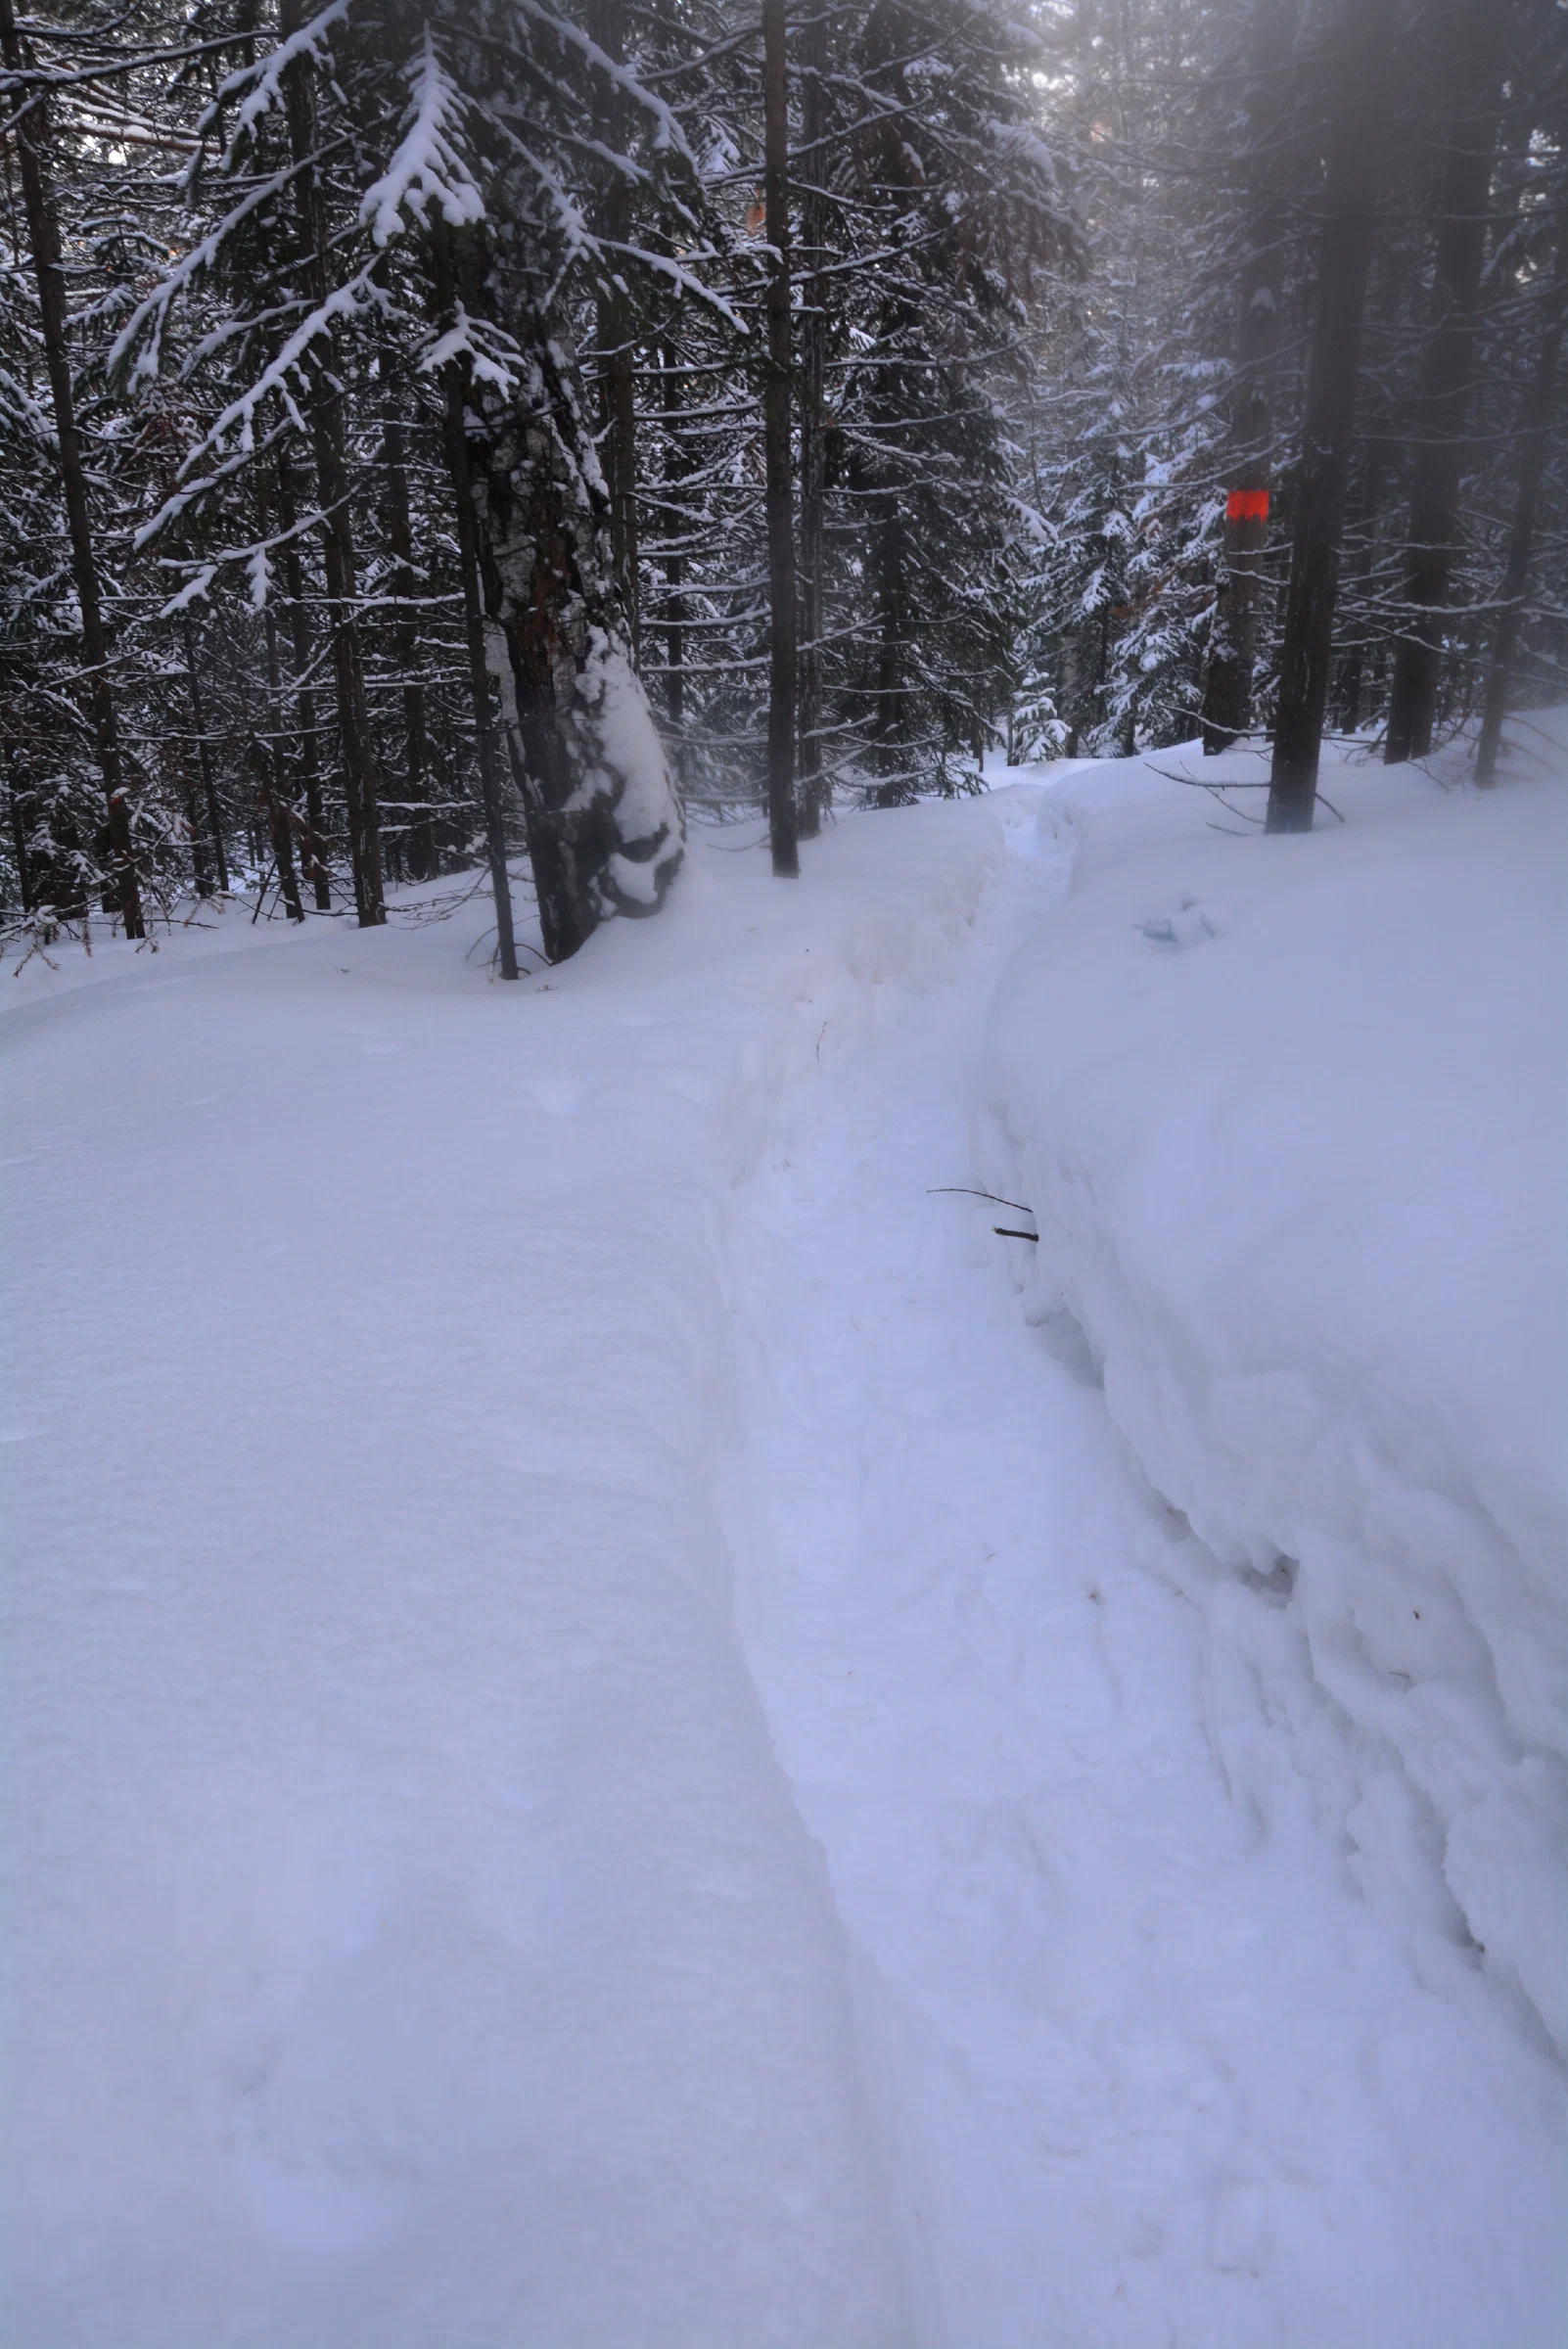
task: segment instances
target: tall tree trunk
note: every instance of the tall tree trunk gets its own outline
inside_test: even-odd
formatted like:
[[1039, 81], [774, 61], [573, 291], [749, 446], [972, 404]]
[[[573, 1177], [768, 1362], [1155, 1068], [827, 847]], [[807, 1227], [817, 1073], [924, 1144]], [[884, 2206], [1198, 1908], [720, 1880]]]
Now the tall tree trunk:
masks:
[[[377, 760], [368, 709], [357, 617], [357, 578], [344, 408], [334, 339], [328, 334], [318, 365], [310, 422], [333, 631], [333, 651], [341, 728], [351, 864], [357, 914], [361, 927], [378, 926], [386, 921], [380, 830]], [[307, 297], [317, 307], [325, 303], [328, 291], [326, 264], [327, 225], [319, 175], [313, 165], [317, 135], [311, 58], [301, 53], [284, 70], [286, 106], [300, 212], [302, 274]], [[280, 0], [280, 27], [286, 38], [300, 29], [305, 20], [304, 0]]]
[[449, 370], [445, 417], [445, 442], [456, 506], [465, 616], [465, 637], [486, 849], [496, 918], [499, 972], [504, 981], [519, 978], [505, 841], [501, 771], [497, 755], [486, 640], [487, 629], [482, 595], [478, 537], [464, 426], [464, 402], [461, 374], [455, 366]]
[[1205, 753], [1221, 753], [1251, 728], [1255, 647], [1265, 582], [1264, 560], [1268, 537], [1273, 433], [1273, 401], [1281, 331], [1286, 221], [1277, 182], [1276, 127], [1281, 105], [1282, 70], [1296, 11], [1295, 0], [1255, 0], [1251, 87], [1248, 100], [1249, 183], [1236, 364], [1227, 440], [1224, 560], [1217, 597], [1214, 630], [1204, 685], [1202, 728]]
[[[1363, 590], [1372, 577], [1376, 560], [1379, 509], [1385, 458], [1383, 446], [1375, 442], [1367, 451], [1358, 492], [1349, 499], [1348, 525], [1355, 551], [1351, 574], [1355, 585]], [[1341, 662], [1337, 684], [1337, 714], [1345, 732], [1354, 733], [1361, 722], [1368, 679], [1367, 643], [1363, 634], [1351, 641]]]
[[872, 525], [872, 554], [880, 630], [875, 697], [874, 735], [877, 762], [885, 778], [875, 794], [878, 805], [893, 806], [908, 796], [907, 752], [903, 742], [903, 681], [904, 587], [903, 524], [896, 488], [879, 499]]
[[1558, 212], [1556, 265], [1543, 322], [1542, 341], [1521, 423], [1516, 502], [1497, 627], [1490, 662], [1482, 725], [1477, 750], [1476, 780], [1481, 789], [1493, 786], [1528, 586], [1537, 510], [1554, 415], [1560, 355], [1568, 310], [1568, 205]]
[[[640, 613], [632, 312], [623, 293], [612, 287], [599, 295], [596, 323], [602, 425], [601, 459], [609, 500], [613, 567], [623, 603], [634, 662], [640, 660]], [[590, 0], [589, 32], [606, 55], [619, 64], [624, 56], [623, 0]], [[603, 234], [612, 244], [626, 245], [630, 231], [630, 181], [614, 166], [603, 208]], [[601, 80], [596, 85], [595, 123], [605, 149], [619, 155], [624, 144], [624, 104], [618, 90]]]
[[[95, 750], [107, 805], [113, 872], [113, 890], [128, 939], [146, 937], [114, 699], [109, 676], [107, 643], [68, 347], [64, 269], [58, 223], [44, 155], [47, 132], [45, 103], [40, 93], [15, 124], [24, 208], [38, 291], [41, 328], [56, 427], [74, 579], [81, 619], [81, 639]], [[0, 0], [0, 49], [11, 71], [20, 76], [25, 67], [11, 0]]]
[[181, 616], [189, 702], [196, 738], [205, 806], [215, 853], [219, 887], [226, 896], [231, 887], [222, 822], [201, 685], [196, 623], [188, 605]]
[[1458, 498], [1472, 380], [1475, 324], [1486, 247], [1488, 204], [1499, 111], [1503, 13], [1497, 0], [1468, 0], [1457, 26], [1450, 100], [1453, 113], [1442, 178], [1431, 332], [1424, 350], [1415, 415], [1416, 440], [1409, 527], [1406, 623], [1397, 642], [1385, 752], [1389, 764], [1424, 756], [1431, 750], [1442, 659], [1442, 631], [1459, 530]]
[[764, 97], [764, 186], [765, 233], [772, 252], [766, 298], [767, 359], [764, 392], [765, 500], [769, 580], [768, 811], [772, 869], [775, 877], [799, 877], [794, 768], [797, 716], [797, 625], [791, 436], [792, 350], [788, 198], [788, 132], [785, 0], [762, 0]]
[[[504, 981], [519, 978], [509, 874], [506, 859], [502, 788], [491, 709], [491, 685], [486, 655], [486, 623], [482, 600], [480, 543], [465, 424], [469, 369], [456, 359], [444, 369], [443, 438], [456, 514], [465, 619], [465, 638], [486, 850], [496, 918], [499, 970]], [[438, 223], [435, 236], [438, 300], [444, 314], [452, 300], [449, 236], [443, 223]]]
[[[874, 332], [883, 353], [868, 400], [876, 453], [858, 459], [856, 486], [865, 498], [868, 556], [879, 632], [873, 710], [873, 762], [883, 778], [871, 795], [876, 806], [893, 806], [913, 797], [908, 718], [907, 518], [921, 462], [908, 443], [908, 428], [923, 406], [917, 373], [912, 375], [899, 363], [910, 344], [918, 354], [931, 347], [921, 335], [919, 309], [906, 281], [893, 287], [881, 303]], [[915, 220], [924, 171], [909, 146], [897, 109], [875, 133], [876, 172], [886, 223], [879, 232], [891, 244]], [[858, 63], [900, 105], [918, 105], [904, 71], [907, 21], [901, 9], [872, 9], [859, 38]]]
[[264, 612], [264, 639], [268, 683], [268, 739], [259, 760], [262, 802], [268, 818], [280, 889], [292, 920], [301, 924], [305, 918], [297, 873], [294, 847], [295, 816], [290, 804], [279, 746], [282, 714], [282, 684], [275, 610], [269, 599]]
[[[682, 590], [685, 578], [685, 558], [673, 539], [663, 561], [667, 588], [664, 624], [666, 647], [665, 703], [667, 721], [677, 736], [674, 747], [677, 774], [684, 781], [684, 751], [679, 736], [685, 721], [685, 688], [684, 662], [687, 609]], [[669, 429], [666, 436], [665, 483], [674, 485], [691, 470], [676, 429]], [[676, 380], [677, 346], [671, 342], [661, 345], [660, 362], [664, 377], [671, 386]], [[673, 499], [666, 499], [666, 529], [672, 528]], [[666, 405], [674, 396], [671, 390], [663, 395]]]
[[[825, 298], [820, 282], [811, 282], [801, 319], [800, 416], [800, 544], [798, 683], [799, 823], [802, 837], [816, 838], [826, 809], [821, 738], [822, 709], [820, 637], [823, 623], [823, 558], [825, 487], [824, 393], [826, 339]], [[802, 243], [807, 271], [819, 272], [825, 261], [827, 212], [816, 179], [824, 164], [819, 148], [825, 117], [823, 79], [827, 62], [826, 16], [817, 10], [804, 25], [801, 43], [802, 140], [806, 153], [801, 213]]]
[[414, 566], [404, 427], [394, 415], [387, 423], [384, 445], [388, 490], [388, 538], [393, 563], [388, 586], [400, 603], [391, 636], [400, 672], [405, 745], [405, 790], [408, 803], [407, 829], [409, 870], [416, 882], [433, 879], [438, 865], [430, 808], [428, 730], [425, 690], [420, 671], [419, 629], [413, 606], [419, 583]]
[[660, 739], [634, 668], [611, 557], [607, 503], [593, 452], [578, 370], [564, 322], [538, 309], [523, 273], [492, 268], [486, 228], [484, 224], [453, 241], [456, 285], [469, 318], [495, 320], [509, 334], [519, 354], [512, 387], [471, 376], [463, 432], [486, 620], [506, 645], [497, 679], [524, 776], [524, 810], [546, 957], [556, 963], [578, 950], [608, 911], [643, 916], [658, 910], [684, 853], [682, 820]]
[[199, 899], [208, 900], [213, 894], [213, 877], [208, 851], [208, 836], [192, 776], [192, 762], [189, 757], [181, 757], [179, 763], [179, 782], [191, 851], [193, 883]]
[[7, 750], [4, 759], [6, 793], [14, 854], [17, 862], [21, 904], [23, 915], [30, 914], [38, 901], [33, 882], [32, 861], [28, 848], [25, 822], [19, 793], [15, 760]]
[[324, 803], [321, 784], [315, 694], [308, 681], [311, 665], [309, 622], [298, 538], [293, 535], [298, 522], [291, 468], [285, 451], [280, 450], [276, 470], [278, 512], [284, 541], [280, 550], [289, 613], [294, 689], [299, 744], [299, 771], [306, 809], [308, 834], [305, 849], [317, 911], [331, 911]]
[[1323, 723], [1331, 670], [1333, 626], [1376, 194], [1380, 104], [1388, 52], [1388, 0], [1341, 0], [1338, 89], [1333, 95], [1315, 315], [1281, 662], [1281, 672], [1267, 821], [1269, 832], [1309, 831], [1313, 826]]

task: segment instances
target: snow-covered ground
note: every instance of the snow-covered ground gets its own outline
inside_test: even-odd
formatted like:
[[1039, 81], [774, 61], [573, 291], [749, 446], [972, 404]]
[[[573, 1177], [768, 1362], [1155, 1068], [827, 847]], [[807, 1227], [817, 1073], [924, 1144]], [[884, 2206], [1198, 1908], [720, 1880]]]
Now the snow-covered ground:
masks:
[[[1215, 773], [1172, 753], [1157, 761], [1034, 773], [985, 802], [848, 819], [784, 889], [738, 831], [700, 844], [667, 912], [513, 990], [486, 976], [481, 899], [443, 923], [254, 932], [243, 916], [137, 956], [119, 941], [8, 977], [9, 1185], [4, 1905], [9, 1919], [6, 2339], [36, 2349], [555, 2349], [555, 2344], [1118, 2349], [1546, 2349], [1568, 2315], [1562, 2020], [1563, 1521], [1561, 1447], [1561, 786], [1516, 785], [1486, 804], [1373, 768], [1332, 778], [1345, 828], [1273, 843], [1153, 768]], [[981, 1182], [1030, 1213], [937, 1188]]]

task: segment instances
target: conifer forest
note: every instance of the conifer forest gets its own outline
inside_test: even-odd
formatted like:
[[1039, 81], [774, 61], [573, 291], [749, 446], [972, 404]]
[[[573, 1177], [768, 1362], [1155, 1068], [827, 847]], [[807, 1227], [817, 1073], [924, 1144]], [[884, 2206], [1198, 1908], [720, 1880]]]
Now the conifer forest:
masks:
[[1561, 2349], [1568, 2335], [1568, 0], [0, 0], [0, 2349]]
[[550, 959], [570, 954], [603, 913], [656, 907], [680, 855], [681, 808], [769, 804], [781, 870], [834, 807], [975, 790], [989, 749], [1013, 761], [1271, 738], [1278, 821], [1309, 820], [1319, 737], [1375, 728], [1388, 760], [1418, 759], [1485, 713], [1487, 760], [1509, 705], [1548, 699], [1565, 675], [1564, 484], [1554, 403], [1563, 312], [1563, 14], [1552, 0], [888, 0], [867, 6], [526, 0], [88, 8], [22, 18], [3, 0], [6, 264], [0, 281], [1, 678], [5, 920], [156, 922], [186, 890], [264, 889], [279, 917], [383, 919], [387, 887], [472, 868], [526, 853]]

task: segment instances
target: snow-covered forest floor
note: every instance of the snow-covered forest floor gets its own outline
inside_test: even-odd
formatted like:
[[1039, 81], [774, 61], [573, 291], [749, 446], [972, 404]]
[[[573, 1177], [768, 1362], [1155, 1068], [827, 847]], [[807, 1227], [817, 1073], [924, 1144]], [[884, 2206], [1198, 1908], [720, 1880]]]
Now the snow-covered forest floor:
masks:
[[1480, 800], [1408, 770], [1324, 769], [1343, 826], [1274, 841], [1173, 775], [1257, 777], [1258, 763], [1191, 755], [1028, 771], [984, 800], [845, 818], [785, 888], [740, 827], [705, 834], [658, 921], [611, 926], [572, 963], [505, 990], [484, 969], [484, 903], [376, 931], [221, 927], [7, 971], [11, 1575], [4, 1636], [11, 2090], [7, 2338], [40, 2349], [480, 2349], [480, 2344], [1113, 2349], [1547, 2349], [1565, 2320], [1564, 1516], [1561, 1450], [1564, 728], [1551, 776]]

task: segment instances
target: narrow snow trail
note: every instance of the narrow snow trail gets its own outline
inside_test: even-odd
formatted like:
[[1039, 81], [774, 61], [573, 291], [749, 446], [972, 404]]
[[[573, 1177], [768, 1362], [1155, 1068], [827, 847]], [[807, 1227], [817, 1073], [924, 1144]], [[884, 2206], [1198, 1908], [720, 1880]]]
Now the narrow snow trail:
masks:
[[[1540, 2251], [1551, 2239], [1552, 2137], [1515, 2017], [1436, 1980], [1347, 1880], [1340, 1786], [1350, 1729], [1312, 1682], [1278, 1590], [1239, 1589], [1249, 1622], [1228, 1649], [1189, 1587], [1221, 1570], [1144, 1479], [1111, 1419], [1083, 1337], [1066, 1317], [1028, 1327], [1008, 1259], [1028, 1243], [992, 1233], [1020, 1215], [932, 1187], [972, 1181], [971, 1091], [992, 989], [1014, 944], [1049, 914], [1067, 875], [1035, 846], [1035, 793], [994, 798], [1011, 845], [955, 981], [804, 1092], [751, 1187], [736, 1261], [748, 1436], [730, 1510], [743, 1635], [780, 1757], [828, 1865], [854, 1958], [863, 2043], [899, 2193], [923, 2341], [985, 2349], [1047, 2339], [1065, 2349], [1196, 2349], [1213, 2342], [1391, 2348], [1553, 2338]], [[1270, 1817], [1226, 1775], [1226, 1725], [1273, 1748]]]
[[[1171, 1015], [1182, 960], [1129, 992], [1103, 941], [1038, 960], [1086, 909], [1121, 945], [1168, 898], [1095, 903], [1093, 823], [1078, 837], [1053, 781], [841, 823], [786, 890], [742, 837], [705, 839], [658, 924], [612, 924], [572, 963], [514, 990], [487, 981], [483, 907], [256, 944], [247, 921], [26, 969], [1, 1038], [9, 1111], [0, 1336], [10, 1351], [0, 1597], [0, 2052], [10, 2126], [0, 2245], [0, 2340], [45, 2349], [1514, 2349], [1562, 2340], [1562, 2069], [1444, 1889], [1442, 1839], [1399, 1757], [1321, 1685], [1302, 1598], [1314, 1580], [1224, 1567], [1148, 1484], [1111, 1416], [1087, 1348], [1005, 1209], [939, 1192], [1011, 1146], [981, 1070], [1006, 1003], [1044, 1211], [1052, 1138], [1083, 1142], [1049, 1079], [1051, 1038], [1104, 1065], [1121, 1139], [1107, 1163], [1173, 1196], [1185, 1039], [1234, 1084], [1213, 1012]], [[1456, 1769], [1477, 1753], [1474, 1678], [1432, 1681], [1423, 1720]], [[1375, 1521], [1345, 1530], [1346, 1574], [1374, 1598], [1391, 1583]], [[1174, 1108], [1126, 1043], [1164, 1015]], [[1106, 1165], [1065, 1146], [1055, 1177], [1093, 1202]], [[1194, 1440], [1186, 1503], [1197, 1516], [1215, 1452]], [[1504, 1847], [1496, 1883], [1532, 1880]]]

